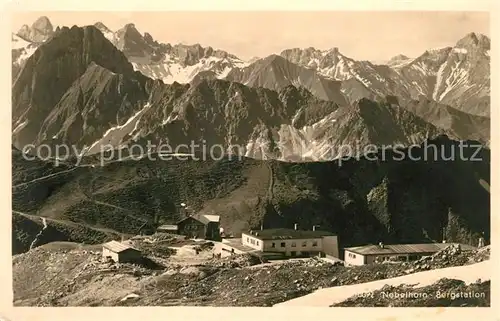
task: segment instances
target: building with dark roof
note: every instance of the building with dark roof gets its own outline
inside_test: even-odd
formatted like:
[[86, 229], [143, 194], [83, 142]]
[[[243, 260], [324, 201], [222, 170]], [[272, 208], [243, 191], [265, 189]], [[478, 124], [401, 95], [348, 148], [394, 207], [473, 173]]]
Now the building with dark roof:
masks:
[[[347, 264], [354, 265], [361, 265], [374, 263], [375, 261], [394, 260], [410, 261], [419, 259], [424, 256], [428, 256], [440, 251], [448, 247], [453, 244], [447, 243], [432, 243], [410, 244], [392, 244], [386, 245], [382, 243], [378, 245], [369, 245], [345, 248], [344, 251], [345, 254], [344, 259]], [[460, 245], [461, 250], [468, 251], [476, 249], [475, 247], [469, 245], [461, 244]]]
[[134, 263], [139, 261], [143, 257], [140, 251], [126, 244], [120, 242], [114, 241], [110, 241], [110, 242], [103, 244], [102, 257], [111, 259], [115, 262], [122, 263]]
[[196, 238], [212, 240], [220, 240], [220, 227], [219, 223], [220, 217], [217, 215], [200, 215], [196, 216], [190, 216], [183, 219], [176, 224], [178, 229], [178, 234], [185, 235], [191, 238]]
[[314, 226], [312, 230], [302, 230], [298, 229], [296, 224], [294, 229], [281, 228], [271, 229], [254, 230], [247, 233], [242, 233], [241, 243], [245, 246], [269, 254], [278, 254], [291, 257], [327, 256], [337, 258], [339, 257], [337, 234], [329, 232], [316, 230]]

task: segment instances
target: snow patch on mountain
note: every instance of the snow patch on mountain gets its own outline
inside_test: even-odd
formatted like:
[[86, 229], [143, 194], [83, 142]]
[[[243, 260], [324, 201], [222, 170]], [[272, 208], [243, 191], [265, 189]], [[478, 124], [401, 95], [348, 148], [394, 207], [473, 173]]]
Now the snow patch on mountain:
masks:
[[21, 130], [28, 124], [28, 120], [25, 120], [23, 121], [18, 124], [16, 124], [16, 126], [12, 132], [13, 135], [17, 133]]
[[91, 154], [99, 152], [103, 146], [107, 146], [109, 145], [114, 146], [118, 145], [124, 136], [130, 135], [135, 135], [138, 128], [138, 124], [142, 115], [152, 106], [148, 102], [143, 108], [138, 111], [133, 115], [122, 125], [118, 125], [110, 128], [103, 134], [101, 138], [93, 143], [88, 149], [85, 153]]
[[439, 86], [437, 85], [442, 83], [443, 75], [444, 71], [447, 66], [446, 62], [439, 67], [436, 77], [436, 85], [433, 92], [432, 97], [435, 101], [439, 101], [438, 94]]
[[13, 54], [13, 63], [20, 66], [35, 52], [38, 47], [38, 44], [33, 43], [22, 38], [15, 34], [12, 34], [11, 46]]
[[20, 49], [25, 48], [32, 43], [30, 42], [29, 42], [15, 34], [12, 34], [12, 36], [11, 45], [12, 49]]
[[445, 81], [446, 86], [445, 89], [439, 98], [438, 101], [440, 101], [445, 97], [447, 93], [457, 86], [467, 86], [468, 74], [466, 69], [460, 69], [461, 61], [456, 61], [455, 65], [452, 68], [452, 70], [450, 74]]
[[466, 53], [468, 52], [467, 49], [463, 48], [453, 48], [453, 52], [464, 54], [468, 54]]
[[201, 59], [198, 63], [188, 66], [183, 66], [170, 56], [168, 56], [161, 63], [149, 64], [143, 64], [132, 62], [134, 69], [142, 73], [155, 79], [159, 79], [167, 84], [171, 84], [175, 82], [182, 83], [190, 83], [196, 75], [204, 71], [211, 71], [220, 79], [224, 78], [234, 68], [242, 68], [249, 64], [240, 60], [234, 59], [211, 57]]

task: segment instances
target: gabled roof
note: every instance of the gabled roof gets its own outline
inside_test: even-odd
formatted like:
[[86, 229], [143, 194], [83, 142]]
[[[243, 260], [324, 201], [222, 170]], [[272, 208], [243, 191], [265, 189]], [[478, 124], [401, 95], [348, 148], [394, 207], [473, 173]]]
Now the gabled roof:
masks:
[[114, 241], [110, 241], [110, 242], [103, 244], [103, 247], [113, 252], [117, 253], [122, 252], [128, 250], [133, 250], [138, 251], [138, 250], [126, 244], [124, 244], [120, 242]]
[[188, 216], [184, 218], [176, 222], [178, 223], [176, 223], [177, 225], [181, 223], [181, 222], [185, 222], [184, 221], [189, 219], [193, 219], [197, 221], [200, 221], [198, 222], [205, 224], [199, 220], [200, 219], [194, 216]]
[[199, 219], [202, 223], [207, 224], [211, 222], [219, 222], [220, 220], [220, 216], [216, 215], [201, 215], [199, 218]]
[[[371, 245], [361, 246], [355, 247], [345, 248], [345, 250], [362, 255], [371, 255], [394, 254], [403, 254], [434, 253], [449, 247], [453, 243], [424, 243], [420, 244], [389, 244], [382, 247], [378, 245]], [[460, 244], [462, 250], [468, 251], [476, 249], [475, 247], [468, 245]]]
[[189, 216], [177, 222], [177, 224], [178, 224], [186, 220], [191, 218], [205, 225], [206, 225], [211, 222], [219, 222], [220, 218], [220, 216], [216, 215], [197, 215], [193, 216]]

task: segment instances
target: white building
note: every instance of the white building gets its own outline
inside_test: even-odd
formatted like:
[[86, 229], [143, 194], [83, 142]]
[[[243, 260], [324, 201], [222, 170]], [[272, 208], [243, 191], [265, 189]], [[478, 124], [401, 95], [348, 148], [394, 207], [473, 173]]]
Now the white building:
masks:
[[[370, 245], [345, 248], [344, 251], [344, 261], [350, 265], [360, 265], [371, 264], [378, 260], [379, 261], [393, 260], [395, 259], [399, 261], [410, 261], [417, 260], [424, 256], [429, 256], [446, 248], [453, 244], [449, 243], [434, 243], [412, 244], [395, 244], [385, 245], [381, 243], [378, 245]], [[468, 245], [460, 244], [461, 251], [468, 251], [476, 249], [475, 247]]]
[[244, 246], [264, 253], [284, 255], [291, 257], [325, 256], [339, 258], [338, 242], [337, 235], [326, 231], [306, 230], [279, 228], [277, 229], [268, 229], [251, 231], [247, 233], [242, 233], [241, 242]]

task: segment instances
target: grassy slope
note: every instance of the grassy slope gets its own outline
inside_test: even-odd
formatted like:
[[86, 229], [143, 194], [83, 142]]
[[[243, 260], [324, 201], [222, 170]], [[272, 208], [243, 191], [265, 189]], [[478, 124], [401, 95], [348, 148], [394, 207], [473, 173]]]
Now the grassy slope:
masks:
[[[434, 240], [440, 241], [445, 227], [448, 240], [475, 244], [482, 231], [489, 240], [489, 193], [483, 186], [489, 182], [489, 150], [483, 150], [483, 162], [444, 161], [434, 162], [348, 160], [340, 166], [335, 162], [309, 163], [286, 163], [274, 161], [241, 160], [201, 161], [188, 160], [154, 161], [149, 160], [116, 162], [103, 167], [83, 167], [48, 180], [38, 181], [13, 191], [13, 210], [133, 234], [146, 222], [152, 224], [175, 221], [180, 217], [179, 208], [181, 202], [187, 203], [194, 211], [221, 215], [221, 224], [227, 231], [237, 234], [248, 227], [259, 228], [262, 222], [265, 227], [292, 227], [295, 222], [304, 229], [318, 224], [323, 229], [337, 232], [342, 245], [376, 242], [380, 240], [403, 242]], [[20, 181], [15, 172], [14, 181]]]

